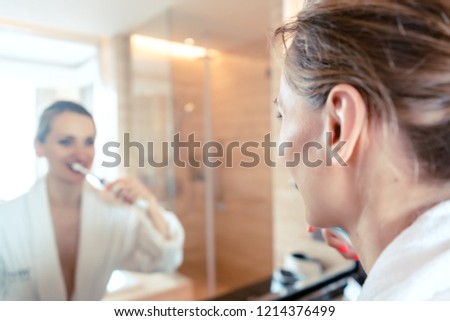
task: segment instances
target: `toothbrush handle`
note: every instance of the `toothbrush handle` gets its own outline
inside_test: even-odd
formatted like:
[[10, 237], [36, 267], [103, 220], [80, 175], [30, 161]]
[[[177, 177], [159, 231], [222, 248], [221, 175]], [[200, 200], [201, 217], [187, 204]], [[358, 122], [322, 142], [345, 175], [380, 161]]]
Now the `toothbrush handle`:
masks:
[[345, 241], [350, 245], [352, 245], [351, 241], [347, 233], [342, 229], [337, 227], [332, 227], [334, 228], [330, 228], [331, 232], [337, 237]]

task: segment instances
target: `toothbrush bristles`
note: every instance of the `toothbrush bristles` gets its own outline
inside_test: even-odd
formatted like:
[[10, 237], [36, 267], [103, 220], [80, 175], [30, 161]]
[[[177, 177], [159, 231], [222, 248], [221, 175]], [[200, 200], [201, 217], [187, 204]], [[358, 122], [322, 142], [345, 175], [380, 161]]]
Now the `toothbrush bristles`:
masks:
[[89, 170], [79, 163], [73, 163], [72, 162], [71, 167], [74, 171], [76, 171], [85, 175], [87, 175], [89, 174]]

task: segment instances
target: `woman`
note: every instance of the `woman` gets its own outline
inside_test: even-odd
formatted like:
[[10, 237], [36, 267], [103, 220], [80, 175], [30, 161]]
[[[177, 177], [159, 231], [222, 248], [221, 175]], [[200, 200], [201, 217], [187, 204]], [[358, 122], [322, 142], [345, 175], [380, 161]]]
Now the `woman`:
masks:
[[[306, 218], [310, 225], [322, 228], [339, 227], [346, 231], [368, 275], [360, 299], [365, 300], [441, 300], [450, 298], [450, 196], [450, 5], [447, 0], [381, 0], [347, 1], [322, 0], [309, 2], [295, 19], [276, 30], [274, 40], [282, 40], [285, 50], [284, 67], [277, 104], [282, 123], [280, 134], [280, 142], [291, 142], [291, 148], [285, 150], [284, 157], [290, 162], [307, 142], [319, 142], [323, 148], [310, 149], [308, 159], [321, 161], [321, 166], [309, 167], [305, 163], [289, 169], [302, 194], [307, 209]], [[349, 249], [341, 246], [341, 251], [352, 257]], [[332, 240], [334, 246], [343, 244]]]
[[[137, 180], [123, 179], [108, 184], [105, 191], [96, 189], [87, 183], [83, 174], [73, 170], [72, 164], [77, 163], [87, 168], [91, 167], [94, 156], [95, 126], [91, 115], [80, 105], [65, 101], [59, 101], [47, 108], [41, 116], [35, 143], [37, 155], [47, 159], [49, 167], [48, 175], [36, 182], [28, 193], [0, 207], [0, 299], [9, 300], [98, 300], [102, 298], [108, 281], [114, 269], [122, 268], [148, 272], [157, 270], [174, 271], [182, 262], [183, 229], [175, 215], [160, 208], [154, 196]], [[145, 200], [149, 206], [144, 211], [133, 205], [139, 199]]]

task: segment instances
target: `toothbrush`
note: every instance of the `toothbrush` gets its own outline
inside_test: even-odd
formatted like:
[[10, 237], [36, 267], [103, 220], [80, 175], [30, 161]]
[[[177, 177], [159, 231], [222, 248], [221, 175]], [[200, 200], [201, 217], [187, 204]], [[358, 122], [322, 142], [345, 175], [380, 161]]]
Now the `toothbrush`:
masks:
[[90, 176], [94, 178], [104, 187], [106, 187], [106, 181], [103, 179], [97, 176], [90, 171], [85, 167], [79, 163], [72, 163], [70, 166], [72, 170], [76, 171], [84, 175], [85, 176]]
[[[76, 171], [86, 176], [89, 176], [95, 179], [104, 187], [106, 187], [106, 181], [102, 178], [101, 178], [94, 174], [85, 167], [79, 163], [72, 163], [70, 166], [72, 170]], [[133, 204], [144, 210], [148, 210], [149, 209], [149, 205], [147, 201], [143, 199], [137, 199]], [[114, 190], [113, 188], [113, 192], [115, 192]]]
[[352, 243], [347, 233], [342, 229], [338, 227], [333, 227], [329, 229], [331, 230], [331, 232], [337, 237], [345, 241], [350, 245], [352, 245]]

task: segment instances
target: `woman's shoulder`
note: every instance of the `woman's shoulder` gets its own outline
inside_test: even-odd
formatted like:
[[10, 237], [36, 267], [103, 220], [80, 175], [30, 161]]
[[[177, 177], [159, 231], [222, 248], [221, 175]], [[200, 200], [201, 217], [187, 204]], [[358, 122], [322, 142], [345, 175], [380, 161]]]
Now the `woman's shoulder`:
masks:
[[17, 207], [18, 206], [23, 206], [26, 202], [27, 197], [30, 195], [36, 194], [42, 189], [45, 187], [45, 179], [41, 177], [37, 179], [34, 183], [27, 191], [12, 199], [7, 201], [0, 201], [0, 211], [4, 209], [13, 208]]
[[20, 207], [24, 206], [26, 202], [26, 198], [29, 192], [26, 193], [7, 201], [0, 201], [0, 213], [2, 213], [7, 210], [10, 209], [20, 208]]
[[3, 227], [6, 229], [16, 222], [23, 221], [27, 213], [26, 200], [26, 193], [12, 200], [0, 203], [0, 231]]

